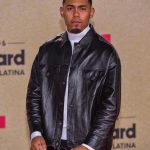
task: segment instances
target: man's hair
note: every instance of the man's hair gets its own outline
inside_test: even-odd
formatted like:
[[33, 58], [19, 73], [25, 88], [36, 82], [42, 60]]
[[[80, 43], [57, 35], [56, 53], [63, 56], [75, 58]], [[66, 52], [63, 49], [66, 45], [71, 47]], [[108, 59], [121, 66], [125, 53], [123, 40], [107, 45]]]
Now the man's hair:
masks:
[[[88, 0], [88, 2], [92, 7], [92, 0]], [[66, 1], [67, 0], [63, 0], [63, 5]]]

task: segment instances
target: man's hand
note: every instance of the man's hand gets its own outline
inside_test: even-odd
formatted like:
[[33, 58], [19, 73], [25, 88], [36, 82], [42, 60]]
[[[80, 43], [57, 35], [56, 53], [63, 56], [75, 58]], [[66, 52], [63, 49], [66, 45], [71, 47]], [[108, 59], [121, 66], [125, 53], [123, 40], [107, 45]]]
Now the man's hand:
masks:
[[33, 138], [31, 142], [31, 146], [30, 150], [46, 150], [47, 149], [46, 146], [47, 148], [46, 144], [46, 143], [43, 137], [42, 136], [38, 136], [34, 138]]
[[72, 150], [88, 150], [88, 148], [84, 147], [86, 146], [80, 145], [71, 149]]

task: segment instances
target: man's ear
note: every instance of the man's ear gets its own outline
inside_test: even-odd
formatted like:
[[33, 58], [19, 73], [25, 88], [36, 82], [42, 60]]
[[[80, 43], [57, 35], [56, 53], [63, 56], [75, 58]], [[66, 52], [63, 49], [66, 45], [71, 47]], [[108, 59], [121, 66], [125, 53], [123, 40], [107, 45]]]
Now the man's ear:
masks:
[[60, 14], [63, 18], [64, 14], [63, 7], [60, 7]]
[[90, 14], [90, 18], [92, 18], [94, 16], [95, 10], [92, 6]]

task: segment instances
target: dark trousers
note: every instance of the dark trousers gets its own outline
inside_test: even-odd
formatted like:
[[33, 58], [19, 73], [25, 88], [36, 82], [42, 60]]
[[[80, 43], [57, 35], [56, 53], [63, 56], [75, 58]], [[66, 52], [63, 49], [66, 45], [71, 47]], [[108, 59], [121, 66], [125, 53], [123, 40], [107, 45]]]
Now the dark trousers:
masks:
[[58, 148], [50, 146], [47, 147], [47, 150], [70, 150], [72, 149], [67, 146], [67, 141], [65, 140], [61, 140], [61, 143], [59, 147]]

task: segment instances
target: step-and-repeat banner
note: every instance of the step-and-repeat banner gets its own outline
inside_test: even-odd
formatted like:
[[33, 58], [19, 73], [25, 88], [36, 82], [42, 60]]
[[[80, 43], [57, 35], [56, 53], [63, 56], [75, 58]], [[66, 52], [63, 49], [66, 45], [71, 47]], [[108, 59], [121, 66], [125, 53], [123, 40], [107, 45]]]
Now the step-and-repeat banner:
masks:
[[[24, 1], [20, 0], [1, 0], [0, 3], [0, 150], [28, 150], [30, 143], [28, 128], [27, 123], [25, 106], [26, 100], [26, 91], [32, 63], [40, 45], [44, 42], [52, 38], [66, 29], [62, 19], [59, 14], [59, 7], [61, 4], [61, 0], [28, 0]], [[105, 37], [110, 38], [111, 43], [114, 45], [118, 52], [122, 63], [122, 95], [121, 112], [114, 131], [114, 141], [112, 149], [115, 150], [149, 150], [150, 138], [150, 83], [150, 44], [149, 40], [150, 32], [150, 0], [93, 0], [94, 6], [96, 10], [95, 16], [91, 21], [99, 35], [106, 34]]]

